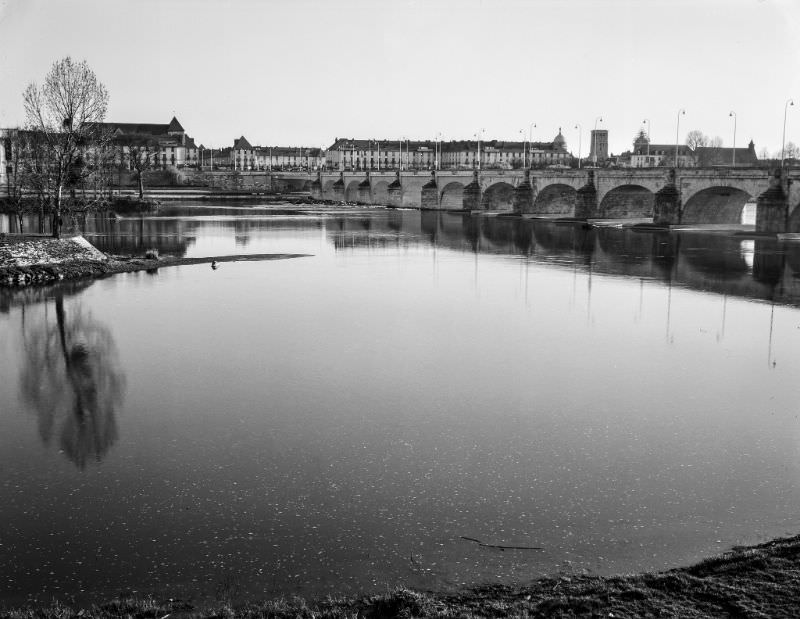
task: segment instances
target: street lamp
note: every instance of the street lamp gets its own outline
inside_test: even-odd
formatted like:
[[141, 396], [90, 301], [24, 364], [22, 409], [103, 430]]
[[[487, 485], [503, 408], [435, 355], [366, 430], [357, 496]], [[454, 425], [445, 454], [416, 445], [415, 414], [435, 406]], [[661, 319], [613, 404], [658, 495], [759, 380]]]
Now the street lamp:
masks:
[[643, 122], [647, 124], [647, 164], [649, 168], [650, 162], [650, 148], [651, 134], [651, 130], [650, 119], [644, 119]]
[[435, 159], [434, 166], [435, 170], [439, 170], [441, 164], [440, 160], [441, 154], [441, 139], [443, 136], [442, 132], [437, 132], [435, 140]]
[[367, 162], [366, 169], [371, 171], [375, 165], [375, 158], [373, 157], [372, 144], [376, 144], [377, 149], [378, 163], [378, 170], [379, 168], [379, 145], [377, 140], [369, 139], [368, 141]]
[[597, 117], [595, 121], [594, 129], [593, 134], [593, 142], [592, 146], [593, 156], [593, 164], [597, 165], [596, 164], [597, 160], [597, 123], [603, 121], [602, 117]]
[[582, 128], [580, 124], [576, 124], [574, 128], [578, 129], [579, 137], [579, 142], [578, 163], [578, 167], [580, 170], [581, 166], [581, 140]]
[[[527, 159], [526, 155], [527, 155], [524, 129], [520, 129], [520, 133], [523, 137], [522, 144], [523, 142], [523, 168], [527, 168]], [[532, 137], [532, 128], [537, 125], [534, 123], [530, 123], [528, 135], [528, 145], [530, 146], [531, 141]]]
[[677, 113], [676, 132], [675, 155], [674, 163], [675, 167], [678, 167], [678, 154], [679, 128], [680, 116], [685, 114], [685, 109], [681, 108]]
[[478, 162], [477, 160], [478, 167], [479, 172], [481, 169], [481, 164], [480, 145], [482, 136], [485, 131], [485, 128], [481, 128], [478, 133], [475, 134], [475, 137], [477, 137], [477, 156]]
[[729, 113], [729, 117], [733, 117], [734, 121], [733, 139], [732, 158], [732, 167], [735, 167], [735, 148], [736, 148], [735, 144], [736, 136], [737, 121], [737, 117], [736, 112], [732, 111]]
[[785, 104], [785, 108], [783, 128], [782, 146], [781, 155], [781, 170], [784, 165], [785, 141], [786, 121], [787, 117], [788, 107], [794, 105], [793, 100], [789, 99]]
[[531, 122], [529, 126], [529, 131], [528, 150], [530, 155], [531, 153], [531, 167], [533, 163], [532, 150], [532, 129], [537, 126], [535, 122]]

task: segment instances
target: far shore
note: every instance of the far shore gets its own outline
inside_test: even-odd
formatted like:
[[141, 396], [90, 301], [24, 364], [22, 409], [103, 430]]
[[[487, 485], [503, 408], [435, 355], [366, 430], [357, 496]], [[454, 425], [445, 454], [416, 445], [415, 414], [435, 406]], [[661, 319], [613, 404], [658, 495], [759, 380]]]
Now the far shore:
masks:
[[605, 577], [564, 573], [536, 580], [525, 586], [491, 584], [448, 593], [400, 588], [384, 594], [347, 597], [329, 597], [323, 600], [307, 601], [299, 598], [264, 600], [240, 600], [221, 593], [216, 601], [202, 603], [171, 598], [159, 599], [148, 596], [121, 596], [107, 601], [73, 607], [60, 602], [28, 607], [0, 609], [0, 617], [15, 619], [111, 618], [190, 617], [201, 619], [217, 617], [270, 618], [430, 617], [698, 617], [800, 617], [800, 535], [748, 547], [741, 547], [691, 566], [659, 572]]

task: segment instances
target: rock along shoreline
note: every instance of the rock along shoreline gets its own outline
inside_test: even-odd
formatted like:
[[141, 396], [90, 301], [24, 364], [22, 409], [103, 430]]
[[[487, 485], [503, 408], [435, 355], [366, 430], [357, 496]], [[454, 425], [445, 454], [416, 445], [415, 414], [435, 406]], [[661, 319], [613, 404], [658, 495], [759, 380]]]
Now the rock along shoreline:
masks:
[[149, 271], [165, 267], [209, 263], [213, 262], [258, 261], [306, 257], [308, 254], [246, 254], [190, 258], [160, 257], [156, 255], [142, 257], [106, 255], [95, 248], [81, 236], [58, 239], [40, 237], [0, 235], [0, 287], [14, 288], [35, 285], [45, 285], [67, 280], [104, 277], [115, 274], [145, 270]]

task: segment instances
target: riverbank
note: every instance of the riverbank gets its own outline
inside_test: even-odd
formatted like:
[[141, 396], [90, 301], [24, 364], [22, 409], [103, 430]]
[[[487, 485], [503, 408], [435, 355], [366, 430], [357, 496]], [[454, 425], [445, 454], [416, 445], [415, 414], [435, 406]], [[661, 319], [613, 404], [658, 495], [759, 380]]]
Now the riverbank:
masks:
[[570, 574], [536, 580], [528, 586], [487, 585], [454, 593], [420, 592], [402, 588], [382, 595], [328, 599], [310, 602], [298, 598], [239, 603], [228, 599], [200, 605], [184, 600], [159, 600], [149, 597], [121, 597], [102, 603], [81, 607], [70, 607], [63, 604], [0, 610], [0, 617], [15, 619], [153, 617], [329, 618], [362, 617], [631, 617], [654, 616], [687, 617], [795, 617], [800, 615], [800, 535], [749, 547], [742, 547], [691, 566], [662, 572], [602, 577]]
[[77, 236], [58, 239], [33, 235], [1, 235], [0, 240], [0, 287], [18, 287], [48, 284], [60, 281], [84, 278], [97, 278], [120, 273], [159, 269], [164, 267], [210, 263], [214, 262], [257, 261], [303, 257], [307, 254], [246, 254], [190, 258], [160, 257], [156, 251], [147, 252], [144, 257], [106, 255], [98, 250], [81, 236]]

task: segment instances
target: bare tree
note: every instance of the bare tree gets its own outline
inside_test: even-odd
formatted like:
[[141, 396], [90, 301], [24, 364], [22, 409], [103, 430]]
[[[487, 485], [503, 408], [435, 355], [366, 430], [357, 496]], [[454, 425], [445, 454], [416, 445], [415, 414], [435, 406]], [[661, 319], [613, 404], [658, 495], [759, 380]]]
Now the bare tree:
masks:
[[713, 138], [709, 139], [708, 146], [714, 148], [722, 148], [724, 143], [722, 138], [720, 136], [716, 136]]
[[707, 146], [709, 142], [709, 138], [699, 130], [691, 130], [687, 135], [685, 144], [692, 150], [694, 150], [698, 147], [702, 147]]
[[759, 152], [758, 154], [758, 158], [764, 160], [769, 159], [770, 157], [768, 149], [766, 147], [762, 147]]
[[26, 196], [24, 179], [25, 165], [25, 151], [24, 134], [16, 129], [11, 129], [6, 134], [4, 147], [7, 159], [7, 189], [6, 202], [10, 210], [16, 217], [18, 221], [18, 229], [20, 233], [24, 233], [24, 217], [31, 201]]
[[144, 199], [144, 181], [143, 177], [145, 172], [156, 167], [159, 149], [158, 141], [151, 136], [140, 134], [131, 134], [117, 137], [114, 142], [120, 151], [120, 157], [122, 161], [127, 163], [135, 173], [137, 180], [140, 200]]
[[39, 217], [38, 230], [41, 234], [44, 230], [45, 213], [50, 209], [51, 169], [46, 160], [46, 147], [42, 134], [37, 132], [15, 129], [9, 132], [6, 145], [6, 149], [10, 156], [9, 161], [10, 174], [8, 186], [8, 200], [18, 219], [20, 232], [24, 231], [24, 214], [38, 211]]
[[[789, 159], [795, 159], [800, 158], [800, 148], [796, 144], [791, 141], [785, 143], [783, 154], [784, 158]], [[779, 158], [781, 154], [777, 154], [777, 158]]]
[[637, 134], [634, 138], [633, 142], [634, 146], [641, 144], [646, 144], [650, 141], [649, 137], [645, 131], [644, 128], [640, 128]]
[[99, 124], [104, 119], [108, 103], [108, 92], [85, 61], [75, 62], [69, 56], [54, 63], [42, 86], [31, 83], [23, 93], [23, 101], [29, 130], [40, 133], [46, 146], [46, 164], [49, 169], [52, 187], [52, 205], [53, 237], [60, 237], [63, 190], [70, 180], [74, 181], [76, 173], [82, 164], [86, 151], [96, 146], [101, 137]]

